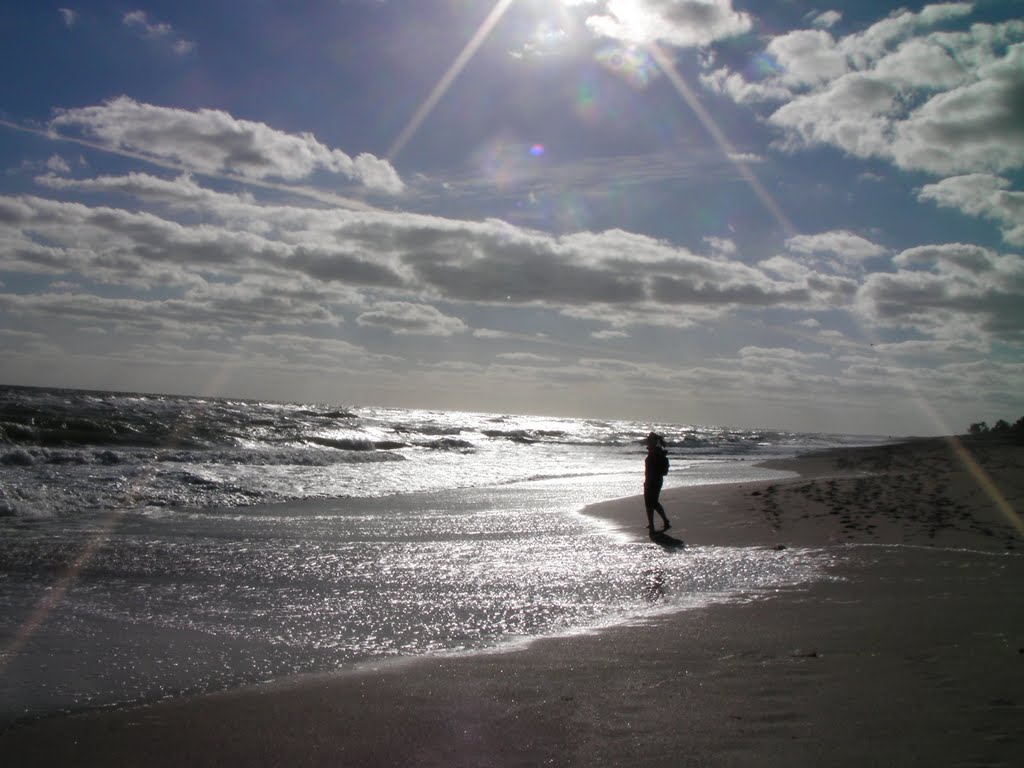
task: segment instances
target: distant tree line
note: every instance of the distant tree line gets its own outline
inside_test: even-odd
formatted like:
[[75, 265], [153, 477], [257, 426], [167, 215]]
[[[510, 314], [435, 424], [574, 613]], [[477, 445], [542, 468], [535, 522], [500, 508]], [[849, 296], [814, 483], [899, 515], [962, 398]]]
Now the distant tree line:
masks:
[[1024, 416], [1012, 425], [1004, 419], [1000, 419], [991, 427], [984, 421], [971, 424], [968, 429], [969, 434], [978, 436], [985, 435], [991, 435], [995, 436], [1004, 435], [1011, 435], [1020, 436], [1024, 435]]

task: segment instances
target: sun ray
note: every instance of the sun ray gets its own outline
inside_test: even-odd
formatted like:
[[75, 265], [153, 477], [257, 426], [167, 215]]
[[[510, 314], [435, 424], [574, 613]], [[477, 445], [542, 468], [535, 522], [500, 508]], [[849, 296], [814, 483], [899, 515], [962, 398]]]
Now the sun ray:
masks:
[[389, 162], [393, 162], [432, 111], [456, 78], [461, 72], [515, 0], [497, 0], [493, 8], [421, 105], [387, 152], [385, 157]]
[[733, 164], [758, 198], [777, 221], [789, 237], [797, 234], [795, 227], [779, 205], [739, 155], [734, 146], [709, 113], [680, 74], [671, 59], [655, 41], [647, 47], [652, 58], [668, 79], [683, 100], [687, 104], [721, 150]]

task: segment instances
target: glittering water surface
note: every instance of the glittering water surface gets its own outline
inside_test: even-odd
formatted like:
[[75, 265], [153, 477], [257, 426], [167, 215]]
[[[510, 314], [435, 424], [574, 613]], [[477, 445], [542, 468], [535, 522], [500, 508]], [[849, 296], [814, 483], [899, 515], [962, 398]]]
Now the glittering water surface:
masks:
[[[651, 429], [664, 433], [673, 467], [665, 486], [765, 479], [780, 475], [753, 467], [755, 461], [825, 447], [876, 442], [869, 438], [621, 421], [483, 414], [0, 386], [0, 722], [70, 709], [121, 705], [194, 691], [221, 689], [295, 673], [333, 670], [372, 660], [429, 653], [476, 651], [513, 640], [581, 629], [819, 577], [823, 556], [814, 552], [716, 548], [667, 551], [648, 542], [630, 543], [607, 525], [578, 514], [585, 504], [641, 493], [644, 439]], [[685, 516], [668, 511], [684, 531]]]
[[225, 508], [259, 503], [316, 498], [367, 497], [490, 485], [549, 477], [591, 477], [635, 471], [646, 434], [651, 428], [664, 434], [676, 469], [711, 459], [756, 460], [822, 447], [864, 442], [862, 437], [631, 422], [378, 408], [349, 408], [319, 404], [281, 403], [0, 386], [0, 518], [72, 518], [95, 511], [158, 507]]
[[[575, 630], [616, 621], [657, 608], [697, 605], [728, 596], [816, 579], [824, 568], [821, 554], [798, 550], [695, 548], [669, 552], [649, 543], [632, 543], [602, 523], [575, 512], [586, 503], [635, 491], [635, 478], [623, 477], [585, 489], [566, 479], [369, 499], [320, 501], [249, 507], [232, 511], [152, 511], [121, 514], [102, 545], [38, 630], [8, 662], [0, 681], [5, 720], [68, 709], [138, 702], [189, 691], [215, 690], [295, 673], [340, 669], [359, 662], [396, 656], [482, 649], [513, 639]], [[80, 551], [85, 529], [72, 536], [48, 520], [13, 529], [7, 548], [6, 577], [0, 584], [1, 630], [5, 645]], [[104, 521], [95, 519], [91, 528], [100, 532]]]

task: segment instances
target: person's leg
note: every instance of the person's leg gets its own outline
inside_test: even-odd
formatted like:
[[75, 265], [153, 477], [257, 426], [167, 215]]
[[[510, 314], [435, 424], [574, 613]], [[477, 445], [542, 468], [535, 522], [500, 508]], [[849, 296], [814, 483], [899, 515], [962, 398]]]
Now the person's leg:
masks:
[[[658, 512], [663, 522], [666, 529], [670, 527], [670, 524], [663, 507], [659, 499], [661, 488], [660, 482], [657, 486], [652, 488], [650, 499], [648, 502], [648, 508]], [[649, 513], [649, 514], [653, 522], [653, 515]]]
[[644, 489], [644, 500], [649, 529], [653, 531], [653, 515], [657, 501], [656, 493], [652, 498], [652, 493], [653, 489], [647, 484], [645, 482]]

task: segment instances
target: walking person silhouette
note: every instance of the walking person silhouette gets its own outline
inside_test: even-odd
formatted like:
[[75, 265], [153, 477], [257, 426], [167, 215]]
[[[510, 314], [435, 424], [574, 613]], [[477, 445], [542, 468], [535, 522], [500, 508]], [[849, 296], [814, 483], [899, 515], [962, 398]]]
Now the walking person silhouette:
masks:
[[668, 530], [671, 526], [659, 499], [664, 477], [669, 469], [669, 461], [663, 438], [656, 433], [652, 432], [647, 437], [647, 454], [645, 461], [644, 500], [648, 522], [648, 529], [654, 534], [654, 523], [653, 516], [655, 511], [659, 514], [665, 524], [663, 530]]

